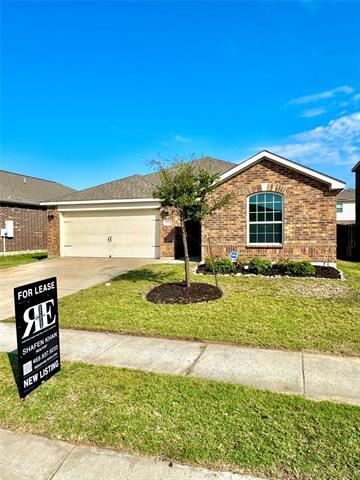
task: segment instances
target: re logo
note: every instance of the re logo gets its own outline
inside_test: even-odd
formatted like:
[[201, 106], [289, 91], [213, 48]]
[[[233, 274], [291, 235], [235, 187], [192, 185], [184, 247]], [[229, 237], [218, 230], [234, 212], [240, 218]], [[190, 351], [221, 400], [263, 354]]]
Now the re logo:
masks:
[[23, 339], [27, 337], [32, 333], [36, 333], [42, 330], [55, 323], [56, 319], [56, 314], [52, 319], [52, 308], [54, 305], [54, 299], [50, 299], [37, 305], [32, 306], [25, 310], [23, 317], [24, 320], [27, 325], [23, 336], [22, 337]]

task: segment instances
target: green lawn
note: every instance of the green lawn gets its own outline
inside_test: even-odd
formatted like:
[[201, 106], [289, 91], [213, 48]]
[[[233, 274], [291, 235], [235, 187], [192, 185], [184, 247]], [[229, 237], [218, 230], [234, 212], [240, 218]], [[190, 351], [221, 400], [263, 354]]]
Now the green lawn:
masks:
[[355, 480], [360, 478], [360, 408], [325, 402], [316, 403], [298, 397], [275, 394], [239, 386], [182, 377], [153, 374], [107, 367], [90, 366], [80, 363], [65, 363], [61, 372], [36, 390], [23, 402], [19, 400], [6, 353], [0, 354], [0, 427], [24, 433], [29, 432], [82, 444], [88, 444], [136, 453], [148, 454], [181, 462], [193, 463], [214, 468], [242, 471], [284, 479]]
[[[144, 294], [155, 285], [183, 278], [183, 265], [158, 264], [144, 267], [121, 276], [111, 282], [111, 287], [102, 284], [61, 299], [59, 316], [61, 327], [87, 329], [225, 342], [236, 344], [289, 349], [330, 352], [339, 354], [360, 355], [360, 263], [339, 262], [339, 266], [346, 274], [347, 280], [330, 280], [246, 277], [221, 277], [219, 281], [225, 295], [222, 299], [207, 303], [188, 305], [155, 305], [145, 301]], [[193, 276], [194, 281], [215, 282], [212, 276]]]
[[41, 260], [47, 258], [47, 253], [30, 253], [32, 254], [9, 255], [4, 256], [0, 256], [0, 269], [15, 267], [21, 265]]

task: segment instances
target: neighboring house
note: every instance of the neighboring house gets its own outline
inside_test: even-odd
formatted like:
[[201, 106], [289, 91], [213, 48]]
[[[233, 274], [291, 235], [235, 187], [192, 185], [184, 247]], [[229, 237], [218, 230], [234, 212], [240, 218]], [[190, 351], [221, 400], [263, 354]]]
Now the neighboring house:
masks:
[[336, 217], [337, 223], [348, 224], [355, 223], [355, 189], [346, 189], [339, 193], [337, 197], [336, 208]]
[[7, 238], [1, 239], [1, 252], [3, 253], [3, 246], [5, 242], [5, 248], [7, 253], [18, 253], [39, 251], [47, 249], [47, 214], [46, 207], [40, 205], [40, 202], [44, 201], [74, 192], [73, 189], [52, 181], [32, 177], [16, 173], [0, 170], [0, 229], [5, 229], [6, 226], [11, 227]]
[[[205, 219], [201, 226], [193, 222], [189, 230], [190, 250], [204, 257], [209, 254], [209, 240], [215, 255], [229, 256], [230, 251], [235, 250], [243, 257], [261, 256], [275, 259], [280, 257], [305, 258], [315, 262], [336, 263], [336, 202], [338, 193], [346, 186], [343, 182], [267, 151], [263, 151], [238, 165], [207, 157], [194, 161], [195, 165], [219, 173], [220, 177], [212, 193], [213, 198], [231, 192], [232, 198], [229, 204]], [[162, 218], [159, 200], [152, 197], [153, 188], [159, 181], [159, 173], [144, 176], [136, 175], [70, 194], [55, 201], [43, 203], [49, 207], [48, 250], [49, 255], [75, 256], [167, 258], [173, 258], [181, 255], [178, 220], [174, 217]]]
[[356, 227], [355, 228], [356, 233], [355, 234], [355, 251], [354, 260], [360, 261], [360, 160], [353, 168], [352, 170], [355, 174], [355, 200], [356, 204], [355, 209], [355, 219], [356, 217], [355, 223]]

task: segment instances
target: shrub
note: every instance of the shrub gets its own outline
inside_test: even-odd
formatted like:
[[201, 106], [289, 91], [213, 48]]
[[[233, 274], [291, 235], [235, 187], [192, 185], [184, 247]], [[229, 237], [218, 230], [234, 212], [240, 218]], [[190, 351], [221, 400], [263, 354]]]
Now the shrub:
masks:
[[288, 260], [287, 262], [283, 264], [283, 266], [285, 274], [290, 275], [304, 277], [309, 276], [313, 276], [315, 273], [315, 267], [308, 261], [303, 260], [305, 261]]
[[238, 259], [234, 262], [236, 267], [240, 269], [241, 269], [249, 263], [248, 259], [244, 257], [238, 257]]
[[206, 268], [218, 274], [228, 274], [233, 273], [236, 271], [236, 267], [234, 263], [229, 259], [225, 258], [216, 258], [206, 257], [205, 262]]
[[272, 263], [270, 260], [258, 258], [259, 257], [255, 257], [250, 260], [249, 265], [249, 272], [251, 273], [260, 274], [264, 273], [270, 269], [272, 265]]

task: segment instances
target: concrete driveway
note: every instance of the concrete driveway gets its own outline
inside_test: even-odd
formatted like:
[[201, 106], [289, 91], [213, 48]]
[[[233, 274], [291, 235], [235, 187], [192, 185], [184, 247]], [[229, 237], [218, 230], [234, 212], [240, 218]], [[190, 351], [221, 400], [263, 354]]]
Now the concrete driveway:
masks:
[[13, 289], [18, 286], [48, 278], [53, 276], [57, 276], [58, 296], [62, 297], [103, 282], [128, 271], [146, 264], [159, 262], [159, 260], [151, 259], [102, 258], [56, 257], [8, 269], [0, 270], [0, 320], [3, 320], [14, 315], [14, 308]]

